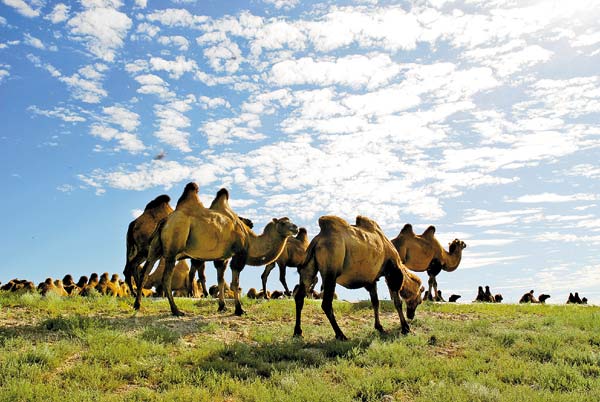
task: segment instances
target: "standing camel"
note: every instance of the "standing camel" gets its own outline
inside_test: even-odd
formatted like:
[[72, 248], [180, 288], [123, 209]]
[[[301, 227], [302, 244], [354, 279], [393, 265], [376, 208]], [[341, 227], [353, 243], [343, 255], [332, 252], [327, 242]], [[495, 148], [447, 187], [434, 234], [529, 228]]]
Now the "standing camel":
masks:
[[[132, 277], [137, 270], [139, 265], [146, 260], [151, 236], [161, 221], [173, 212], [173, 208], [169, 205], [170, 197], [167, 195], [160, 195], [146, 205], [143, 213], [129, 224], [126, 239], [127, 254], [126, 263], [123, 273], [125, 278], [125, 281], [132, 295], [136, 295], [132, 285]], [[138, 285], [138, 289], [142, 288]]]
[[[170, 304], [172, 314], [176, 316], [184, 315], [175, 304], [171, 290], [172, 275], [176, 260], [187, 258], [202, 261], [214, 261], [217, 269], [219, 288], [219, 311], [225, 311], [224, 292], [224, 282], [225, 260], [231, 258], [232, 279], [231, 287], [235, 295], [235, 315], [244, 314], [240, 301], [239, 280], [240, 273], [246, 264], [267, 264], [278, 257], [290, 236], [297, 234], [299, 228], [286, 217], [279, 219], [274, 218], [265, 228], [261, 235], [257, 235], [240, 220], [227, 214], [204, 207], [198, 197], [198, 187], [196, 183], [188, 183], [178, 201], [175, 211], [163, 220], [153, 235], [147, 260], [141, 272], [137, 271], [136, 282], [140, 289], [147, 270], [161, 257], [165, 259], [165, 268], [163, 276], [163, 287]], [[134, 305], [134, 309], [140, 309], [142, 293], [138, 292]], [[227, 202], [228, 195], [225, 189], [222, 202]]]
[[300, 275], [300, 282], [295, 293], [296, 317], [294, 336], [302, 336], [301, 315], [306, 294], [314, 282], [316, 275], [320, 273], [323, 283], [323, 300], [321, 306], [339, 340], [347, 339], [338, 325], [335, 318], [332, 305], [336, 283], [350, 289], [355, 289], [363, 287], [369, 291], [374, 313], [375, 322], [374, 327], [380, 332], [384, 331], [379, 318], [379, 301], [377, 293], [377, 280], [384, 275], [392, 299], [401, 321], [401, 330], [404, 335], [410, 331], [402, 310], [402, 297], [407, 302], [407, 318], [413, 319], [417, 307], [421, 302], [421, 280], [404, 267], [393, 245], [387, 238], [376, 222], [361, 216], [357, 216], [355, 225], [350, 225], [344, 220], [335, 216], [322, 216], [319, 220], [320, 231], [308, 247], [306, 261], [298, 268]]
[[435, 237], [435, 226], [430, 226], [424, 231], [422, 235], [415, 235], [411, 224], [406, 224], [402, 229], [397, 237], [391, 240], [399, 254], [404, 265], [414, 272], [422, 272], [426, 271], [429, 277], [428, 284], [428, 290], [434, 301], [437, 296], [437, 283], [436, 276], [443, 270], [447, 272], [452, 272], [457, 269], [462, 257], [462, 250], [467, 247], [464, 242], [458, 239], [454, 239], [449, 245], [449, 250], [447, 253]]
[[261, 276], [264, 298], [268, 298], [266, 288], [268, 276], [275, 266], [276, 263], [279, 268], [279, 279], [285, 290], [285, 295], [289, 296], [291, 294], [286, 281], [286, 267], [298, 267], [306, 259], [306, 253], [309, 243], [306, 229], [301, 227], [296, 237], [288, 239], [285, 247], [277, 260], [266, 265], [264, 272]]

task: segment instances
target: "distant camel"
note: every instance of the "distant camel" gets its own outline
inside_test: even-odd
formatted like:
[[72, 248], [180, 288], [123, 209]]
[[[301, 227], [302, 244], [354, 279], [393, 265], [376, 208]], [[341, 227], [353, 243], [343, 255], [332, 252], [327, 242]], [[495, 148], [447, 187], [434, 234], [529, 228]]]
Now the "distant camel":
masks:
[[388, 288], [401, 322], [401, 330], [404, 335], [410, 331], [402, 309], [402, 298], [407, 302], [407, 318], [412, 319], [418, 306], [421, 302], [421, 280], [415, 275], [409, 272], [402, 263], [394, 246], [387, 238], [377, 223], [365, 217], [357, 216], [355, 225], [350, 225], [344, 220], [335, 216], [321, 216], [319, 220], [320, 231], [308, 247], [306, 260], [299, 266], [300, 282], [295, 294], [296, 312], [296, 320], [294, 336], [302, 336], [301, 317], [305, 295], [312, 285], [317, 274], [320, 273], [323, 283], [323, 300], [321, 305], [335, 333], [336, 339], [343, 340], [347, 339], [338, 325], [334, 315], [332, 304], [336, 283], [350, 289], [365, 288], [369, 291], [374, 312], [376, 330], [384, 332], [379, 319], [379, 301], [377, 293], [377, 281], [381, 276], [385, 276]]
[[402, 229], [396, 238], [391, 240], [399, 254], [402, 262], [407, 268], [415, 272], [427, 272], [429, 277], [428, 284], [429, 285], [428, 292], [435, 301], [437, 294], [437, 282], [436, 277], [441, 271], [452, 272], [457, 269], [460, 263], [462, 255], [462, 250], [467, 247], [463, 241], [456, 239], [449, 244], [449, 250], [447, 253], [435, 237], [435, 226], [430, 226], [424, 231], [422, 235], [416, 235], [413, 230], [412, 225], [406, 224]]
[[[202, 261], [214, 261], [217, 268], [219, 287], [219, 311], [225, 311], [224, 292], [224, 260], [231, 258], [232, 279], [231, 286], [235, 296], [235, 315], [244, 314], [239, 297], [239, 276], [245, 265], [268, 264], [279, 256], [289, 237], [297, 234], [299, 228], [286, 217], [278, 219], [274, 218], [265, 228], [261, 235], [257, 235], [239, 219], [233, 218], [227, 214], [204, 207], [198, 197], [198, 186], [194, 183], [189, 183], [178, 201], [175, 211], [164, 220], [153, 235], [147, 259], [141, 272], [137, 272], [136, 282], [140, 288], [147, 271], [162, 256], [166, 262], [163, 280], [163, 284], [173, 315], [178, 316], [183, 315], [174, 302], [171, 287], [172, 274], [176, 260], [187, 258]], [[228, 191], [222, 188], [220, 202], [228, 204]], [[134, 308], [139, 310], [141, 303], [141, 295], [137, 295]]]
[[482, 286], [479, 286], [478, 288], [478, 292], [477, 296], [475, 300], [477, 302], [485, 302], [486, 300], [485, 292], [484, 291]]
[[126, 237], [127, 258], [123, 273], [125, 278], [125, 282], [129, 288], [132, 295], [136, 294], [133, 287], [132, 278], [136, 271], [138, 266], [146, 260], [151, 236], [161, 221], [173, 212], [173, 208], [169, 205], [170, 197], [164, 194], [157, 197], [146, 205], [143, 213], [129, 224]]
[[440, 290], [437, 291], [438, 294], [436, 300], [436, 301], [441, 302], [445, 302], [445, 301], [442, 295], [442, 291]]
[[456, 302], [461, 296], [462, 295], [452, 294], [449, 298], [448, 302]]
[[494, 302], [497, 303], [501, 303], [503, 299], [503, 296], [500, 294], [496, 294], [494, 297]]
[[303, 262], [306, 257], [306, 250], [309, 244], [306, 228], [300, 227], [296, 237], [289, 238], [282, 252], [276, 261], [267, 264], [263, 273], [261, 276], [263, 293], [266, 294], [266, 288], [268, 276], [275, 266], [276, 263], [279, 268], [279, 279], [285, 290], [285, 295], [291, 295], [291, 293], [286, 282], [286, 267], [298, 267]]
[[[185, 260], [181, 260], [176, 263], [173, 271], [172, 280], [172, 291], [182, 294], [183, 292], [187, 297], [190, 286], [188, 282], [190, 281], [189, 274], [190, 269], [189, 266]], [[164, 296], [162, 285], [163, 276], [165, 267], [165, 262], [162, 258], [157, 268], [144, 280], [144, 289], [151, 289], [154, 287], [158, 294]], [[199, 294], [196, 282], [191, 286], [195, 286], [195, 293], [193, 288], [193, 293], [197, 295]]]
[[546, 300], [550, 298], [551, 296], [547, 294], [541, 294], [538, 298], [539, 302], [543, 304], [545, 304]]
[[538, 301], [535, 297], [534, 294], [534, 290], [530, 290], [529, 292], [524, 294], [519, 301], [519, 303], [538, 303]]
[[79, 294], [82, 296], [89, 296], [95, 292], [96, 292], [96, 289], [95, 289], [99, 282], [99, 278], [97, 273], [92, 273], [88, 281], [83, 287]]
[[484, 301], [493, 303], [495, 302], [495, 298], [494, 297], [491, 293], [490, 288], [489, 286], [485, 286], [485, 290], [484, 295], [485, 299]]

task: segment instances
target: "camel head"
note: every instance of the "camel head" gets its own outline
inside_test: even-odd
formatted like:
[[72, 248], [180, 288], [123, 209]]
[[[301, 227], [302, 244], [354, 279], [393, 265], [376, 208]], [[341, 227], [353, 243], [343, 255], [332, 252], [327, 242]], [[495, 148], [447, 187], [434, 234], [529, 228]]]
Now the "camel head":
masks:
[[450, 254], [452, 254], [457, 251], [462, 251], [463, 249], [467, 247], [466, 243], [458, 239], [454, 239], [453, 241], [449, 243], [449, 250]]
[[250, 229], [254, 228], [253, 227], [253, 223], [250, 219], [239, 216], [238, 217], [242, 222], [243, 223]]
[[414, 293], [413, 297], [405, 298], [405, 299], [407, 306], [407, 318], [412, 320], [415, 316], [415, 314], [417, 307], [421, 304], [423, 300], [421, 296], [422, 292], [426, 289], [422, 285], [418, 292], [414, 292]]
[[266, 226], [265, 230], [274, 228], [280, 236], [285, 237], [295, 236], [298, 232], [299, 228], [286, 217], [281, 218], [273, 218], [271, 222]]
[[67, 274], [63, 277], [63, 281], [62, 279], [64, 285], [70, 285], [74, 284], [74, 281], [72, 276], [73, 275]]

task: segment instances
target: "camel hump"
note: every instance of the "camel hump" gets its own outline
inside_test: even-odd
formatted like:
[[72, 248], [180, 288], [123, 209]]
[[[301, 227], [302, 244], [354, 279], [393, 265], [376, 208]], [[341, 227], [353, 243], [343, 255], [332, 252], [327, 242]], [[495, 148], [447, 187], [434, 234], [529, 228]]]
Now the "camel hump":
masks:
[[343, 229], [348, 228], [350, 225], [343, 219], [336, 216], [321, 216], [318, 220], [319, 228], [320, 226], [321, 231], [327, 231]]
[[366, 230], [374, 232], [378, 230], [380, 230], [379, 225], [374, 221], [369, 218], [364, 216], [358, 215], [356, 218], [356, 222], [355, 224], [356, 226]]
[[413, 228], [411, 224], [408, 223], [404, 225], [400, 232], [400, 235], [409, 235], [414, 236], [414, 233]]
[[422, 236], [426, 238], [431, 239], [433, 238], [436, 230], [434, 226], [432, 225], [431, 225], [423, 232]]
[[170, 198], [168, 195], [164, 194], [160, 195], [153, 200], [149, 202], [146, 206], [144, 211], [146, 211], [162, 206], [163, 204], [167, 204], [170, 202]]
[[306, 240], [307, 238], [307, 229], [303, 227], [300, 227], [297, 236], [296, 234], [296, 239], [302, 241]]
[[227, 189], [226, 188], [221, 188], [218, 192], [217, 191], [216, 198], [221, 198], [219, 197], [225, 196], [227, 200], [228, 198], [229, 200], [229, 193]]
[[189, 201], [195, 201], [195, 203], [200, 203], [198, 196], [199, 188], [197, 184], [193, 182], [191, 182], [186, 185], [182, 194], [177, 202], [176, 208], [178, 208]]
[[229, 209], [228, 207], [229, 193], [227, 189], [223, 188], [221, 188], [217, 193], [211, 204], [210, 209], [221, 211], [225, 209]]

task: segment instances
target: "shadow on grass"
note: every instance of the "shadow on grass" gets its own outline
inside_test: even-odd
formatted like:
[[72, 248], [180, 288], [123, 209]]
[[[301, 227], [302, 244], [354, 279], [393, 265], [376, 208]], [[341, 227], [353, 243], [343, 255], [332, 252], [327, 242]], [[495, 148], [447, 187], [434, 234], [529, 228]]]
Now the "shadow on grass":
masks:
[[269, 378], [276, 372], [284, 372], [297, 369], [317, 367], [339, 358], [345, 358], [362, 352], [368, 348], [373, 340], [360, 339], [345, 341], [334, 340], [308, 343], [298, 339], [290, 339], [290, 340], [254, 346], [243, 343], [237, 343], [227, 346], [223, 349], [209, 356], [198, 367], [203, 370], [208, 370], [243, 380], [258, 378]]

